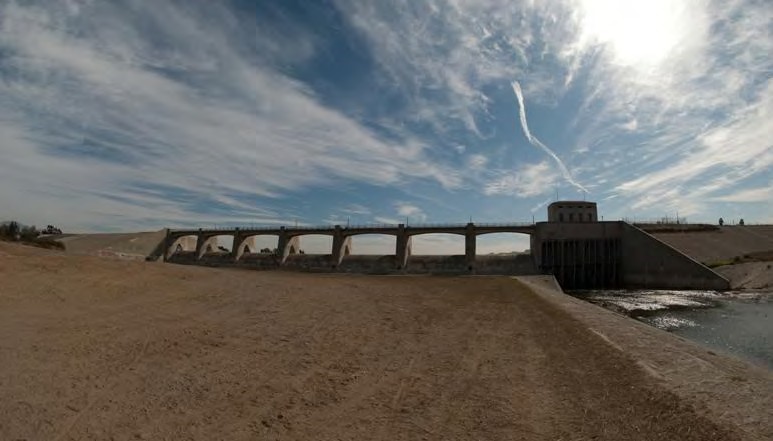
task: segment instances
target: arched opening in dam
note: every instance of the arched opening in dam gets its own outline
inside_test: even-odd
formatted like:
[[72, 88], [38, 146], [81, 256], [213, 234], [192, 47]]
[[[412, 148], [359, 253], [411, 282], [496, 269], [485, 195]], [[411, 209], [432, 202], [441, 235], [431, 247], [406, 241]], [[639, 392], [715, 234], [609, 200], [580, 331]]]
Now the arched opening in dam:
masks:
[[203, 255], [212, 254], [228, 254], [232, 251], [234, 237], [231, 235], [218, 235], [216, 236], [211, 236], [205, 240], [205, 243], [201, 251]]
[[411, 236], [411, 251], [405, 266], [405, 271], [409, 273], [454, 274], [461, 274], [468, 273], [473, 270], [466, 257], [466, 235], [447, 233], [426, 233]]
[[466, 246], [465, 245], [465, 236], [459, 234], [443, 233], [430, 233], [426, 234], [419, 234], [411, 236], [412, 242], [412, 256], [438, 256], [465, 255]]
[[381, 256], [394, 255], [396, 247], [396, 240], [395, 236], [386, 234], [363, 234], [361, 235], [355, 235], [351, 236], [351, 254], [357, 256], [361, 255], [372, 256]]
[[521, 254], [528, 250], [530, 246], [530, 235], [519, 233], [491, 233], [487, 234], [478, 234], [476, 241], [476, 256], [499, 255], [512, 255]]
[[231, 251], [233, 245], [234, 237], [229, 234], [219, 234], [221, 235], [210, 236], [206, 237], [201, 244], [197, 244], [197, 259], [204, 264], [209, 265], [215, 265], [228, 264], [233, 261]]
[[238, 251], [240, 256], [261, 255], [273, 255], [277, 254], [278, 244], [278, 235], [253, 235], [245, 238], [241, 244]]
[[349, 237], [341, 243], [341, 259], [337, 269], [344, 272], [381, 274], [387, 274], [393, 272], [399, 265], [395, 254], [397, 238], [389, 234], [362, 234]]
[[295, 253], [289, 253], [292, 254], [319, 255], [328, 255], [332, 254], [333, 242], [333, 238], [331, 235], [317, 234], [304, 234], [306, 235], [297, 236], [297, 245], [298, 249], [294, 249]]
[[166, 251], [166, 257], [170, 258], [174, 256], [179, 256], [187, 254], [195, 254], [197, 243], [197, 239], [198, 239], [196, 235], [188, 235], [176, 238], [168, 247]]
[[319, 234], [304, 234], [306, 235], [295, 236], [289, 239], [283, 257], [283, 267], [293, 269], [315, 271], [328, 271], [335, 268], [337, 264], [332, 257], [333, 245], [333, 237], [329, 235]]
[[530, 243], [530, 235], [521, 233], [486, 233], [476, 236], [475, 270], [476, 274], [536, 274], [536, 269], [529, 251]]

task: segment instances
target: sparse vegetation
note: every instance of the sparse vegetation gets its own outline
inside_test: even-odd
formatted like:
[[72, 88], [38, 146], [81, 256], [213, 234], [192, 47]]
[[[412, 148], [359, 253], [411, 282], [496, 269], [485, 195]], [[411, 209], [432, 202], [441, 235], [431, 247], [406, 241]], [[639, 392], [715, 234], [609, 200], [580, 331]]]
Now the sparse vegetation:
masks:
[[[0, 240], [16, 242], [20, 242], [25, 244], [48, 249], [56, 249], [65, 250], [64, 244], [50, 238], [44, 237], [40, 238], [41, 232], [34, 226], [23, 225], [15, 221], [0, 223]], [[50, 225], [44, 231], [51, 235], [50, 231], [59, 231], [55, 234], [61, 234], [61, 230]]]
[[633, 225], [649, 233], [673, 233], [696, 232], [707, 232], [719, 230], [719, 225], [701, 224], [673, 224], [651, 223], [642, 223], [638, 222]]
[[753, 262], [760, 262], [773, 261], [773, 250], [769, 251], [766, 251], [750, 253], [740, 256], [736, 256], [731, 259], [727, 259], [705, 263], [710, 268], [714, 268], [722, 266]]
[[47, 225], [46, 229], [42, 230], [40, 233], [44, 235], [60, 235], [62, 234], [62, 230], [52, 225]]

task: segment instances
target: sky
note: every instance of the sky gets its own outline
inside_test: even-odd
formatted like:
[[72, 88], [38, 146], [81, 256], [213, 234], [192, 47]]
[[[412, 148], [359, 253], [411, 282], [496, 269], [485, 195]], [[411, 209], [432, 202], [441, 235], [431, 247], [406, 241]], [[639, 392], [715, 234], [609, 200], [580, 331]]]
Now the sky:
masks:
[[[773, 222], [773, 2], [766, 0], [305, 0], [112, 0], [0, 0], [0, 219], [40, 225], [53, 223], [67, 231], [131, 231], [178, 227], [249, 225], [492, 222], [544, 220], [550, 201], [584, 199], [596, 201], [604, 219], [653, 219], [676, 215], [695, 221]], [[528, 238], [517, 234], [515, 239], [482, 236], [479, 251], [499, 252], [528, 247]], [[463, 239], [436, 236], [418, 246], [438, 250], [463, 249]], [[382, 243], [388, 239], [376, 237], [362, 247]]]

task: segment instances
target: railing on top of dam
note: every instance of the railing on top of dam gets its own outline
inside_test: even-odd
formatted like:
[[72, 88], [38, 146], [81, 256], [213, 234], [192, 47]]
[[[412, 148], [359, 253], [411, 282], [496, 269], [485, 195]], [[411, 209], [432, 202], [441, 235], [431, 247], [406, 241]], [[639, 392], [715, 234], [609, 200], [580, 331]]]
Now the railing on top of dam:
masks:
[[[205, 232], [218, 231], [234, 231], [237, 229], [244, 231], [274, 231], [283, 229], [290, 231], [296, 230], [313, 231], [335, 231], [336, 225], [321, 225], [312, 226], [308, 225], [280, 226], [255, 225], [219, 226], [215, 225], [210, 227], [189, 229], [181, 228], [170, 228], [169, 233], [182, 233], [186, 232], [195, 233], [200, 230]], [[403, 225], [406, 229], [445, 228], [451, 229], [466, 228], [469, 223], [437, 223], [401, 224], [372, 223], [368, 224], [342, 224], [337, 226], [343, 230], [366, 229], [396, 229]], [[480, 228], [503, 227], [527, 227], [534, 226], [535, 222], [491, 222], [479, 223], [471, 222], [474, 226]]]

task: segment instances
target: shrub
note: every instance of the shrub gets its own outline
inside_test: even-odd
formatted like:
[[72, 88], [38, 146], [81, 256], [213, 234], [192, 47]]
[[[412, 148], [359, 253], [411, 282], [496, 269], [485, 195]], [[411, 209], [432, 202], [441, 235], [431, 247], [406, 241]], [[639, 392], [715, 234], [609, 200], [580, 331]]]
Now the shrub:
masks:
[[65, 247], [64, 243], [58, 241], [53, 239], [47, 238], [38, 238], [28, 244], [47, 249], [65, 250]]
[[[26, 226], [14, 221], [0, 223], [0, 240], [13, 241], [19, 241], [29, 245], [35, 246], [48, 249], [54, 249], [65, 250], [65, 244], [49, 238], [43, 238], [39, 237], [41, 233], [35, 226]], [[55, 230], [62, 231], [57, 229]]]

